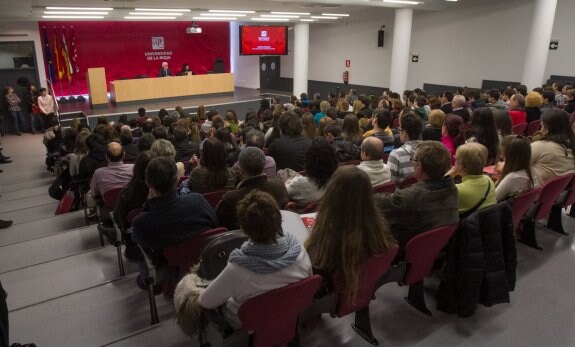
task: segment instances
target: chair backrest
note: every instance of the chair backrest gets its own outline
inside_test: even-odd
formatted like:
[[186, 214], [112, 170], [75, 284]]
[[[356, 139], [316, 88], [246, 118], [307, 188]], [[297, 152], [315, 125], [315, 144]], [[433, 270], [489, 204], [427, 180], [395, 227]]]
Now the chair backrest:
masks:
[[518, 135], [522, 135], [524, 134], [527, 127], [527, 123], [520, 123], [522, 124], [517, 124], [513, 126], [512, 130], [513, 134]]
[[238, 317], [242, 324], [242, 329], [252, 331], [252, 347], [263, 347], [276, 346], [288, 343], [294, 338], [299, 315], [303, 310], [311, 304], [314, 295], [319, 289], [322, 281], [320, 275], [315, 275], [308, 278], [281, 288], [270, 291], [252, 298], [243, 303], [239, 308], [238, 313]]
[[[360, 279], [356, 298], [354, 302], [350, 303], [344, 298], [339, 296], [336, 315], [342, 317], [353, 312], [355, 312], [369, 305], [369, 304], [373, 298], [376, 284], [389, 268], [391, 264], [397, 255], [399, 249], [398, 245], [394, 245], [393, 247], [380, 254], [374, 256], [370, 256], [366, 261], [363, 267]], [[336, 275], [334, 279], [335, 291], [338, 292], [338, 285], [344, 281], [341, 275]]]
[[537, 120], [529, 122], [527, 128], [525, 132], [526, 135], [529, 136], [533, 135], [536, 131], [540, 130], [541, 126], [541, 122], [540, 120]]
[[526, 212], [534, 203], [541, 194], [542, 187], [538, 187], [522, 193], [513, 199], [512, 206], [513, 221], [513, 225], [515, 232], [518, 232], [517, 228], [521, 220]]
[[221, 228], [212, 229], [204, 232], [196, 236], [178, 243], [169, 246], [164, 249], [164, 255], [167, 260], [168, 265], [171, 267], [177, 268], [180, 278], [184, 276], [194, 264], [198, 263], [201, 254], [203, 241], [210, 236], [222, 233], [227, 231], [227, 228], [219, 227]]
[[399, 184], [399, 188], [402, 189], [406, 188], [416, 183], [417, 183], [417, 179], [413, 176], [408, 176]]
[[134, 209], [128, 212], [126, 219], [129, 224], [132, 225], [134, 220], [139, 213], [140, 213], [142, 209], [140, 208], [136, 209]]
[[119, 188], [114, 188], [105, 192], [102, 196], [103, 200], [105, 204], [108, 208], [115, 208], [117, 202], [120, 196], [120, 194], [123, 189], [123, 187]]
[[567, 192], [568, 190], [568, 194], [566, 197], [564, 201], [564, 206], [566, 207], [575, 204], [575, 174], [573, 174], [572, 177], [571, 181], [566, 188]]
[[550, 180], [543, 186], [541, 194], [539, 199], [539, 203], [534, 218], [534, 222], [545, 217], [549, 214], [551, 208], [559, 196], [565, 189], [570, 182], [572, 178], [572, 174], [568, 174], [554, 178]]
[[362, 162], [358, 160], [353, 160], [351, 161], [347, 161], [339, 163], [339, 166], [352, 166], [350, 165], [356, 166], [360, 164]]
[[227, 191], [223, 190], [221, 191], [216, 191], [202, 194], [203, 196], [214, 209], [215, 209], [218, 204], [219, 203], [223, 196]]
[[445, 247], [457, 228], [459, 224], [452, 224], [439, 227], [420, 234], [414, 237], [407, 243], [405, 253], [406, 251], [405, 261], [407, 265], [406, 272], [403, 280], [404, 284], [409, 285], [420, 281], [431, 273], [435, 259], [441, 250]]
[[392, 181], [376, 186], [373, 187], [373, 192], [376, 193], [392, 193], [395, 191], [396, 187], [395, 183]]
[[319, 209], [319, 205], [321, 201], [317, 201], [309, 204], [304, 208], [303, 213], [308, 213], [317, 212]]

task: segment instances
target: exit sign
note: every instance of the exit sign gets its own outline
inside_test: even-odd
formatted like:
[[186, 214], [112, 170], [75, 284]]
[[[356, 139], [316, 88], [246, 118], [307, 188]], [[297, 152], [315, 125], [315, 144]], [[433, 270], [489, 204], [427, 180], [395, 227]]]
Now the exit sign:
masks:
[[549, 49], [552, 50], [558, 50], [559, 44], [559, 40], [551, 40], [550, 42]]

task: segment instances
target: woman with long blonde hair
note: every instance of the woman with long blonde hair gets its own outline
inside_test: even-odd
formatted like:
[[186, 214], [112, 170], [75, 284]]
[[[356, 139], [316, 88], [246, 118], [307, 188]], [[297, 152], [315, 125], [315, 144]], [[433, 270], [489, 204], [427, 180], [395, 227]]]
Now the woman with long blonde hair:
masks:
[[[375, 204], [371, 183], [366, 173], [354, 167], [340, 167], [331, 178], [325, 191], [313, 231], [305, 244], [313, 266], [315, 270], [325, 276], [324, 282], [329, 283], [337, 273], [343, 276], [343, 285], [338, 294], [351, 303], [355, 301], [360, 283], [361, 269], [368, 257], [381, 253], [393, 246], [396, 242], [390, 232], [386, 221]], [[349, 209], [351, 200], [354, 204], [353, 213]], [[334, 290], [327, 285], [326, 290]]]
[[318, 136], [317, 131], [314, 121], [314, 115], [309, 112], [305, 112], [307, 113], [304, 113], [301, 119], [302, 129], [302, 134], [311, 140]]

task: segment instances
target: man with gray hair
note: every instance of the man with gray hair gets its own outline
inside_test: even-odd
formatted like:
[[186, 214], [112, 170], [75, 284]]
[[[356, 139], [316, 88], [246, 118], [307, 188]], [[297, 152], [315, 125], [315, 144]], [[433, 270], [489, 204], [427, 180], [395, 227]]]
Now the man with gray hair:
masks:
[[163, 61], [159, 72], [158, 77], [162, 77], [173, 76], [171, 71], [168, 66], [168, 63]]
[[525, 97], [517, 92], [510, 98], [509, 103], [509, 109], [508, 113], [512, 121], [513, 126], [520, 124], [526, 123], [526, 117], [527, 117], [525, 109]]
[[265, 166], [265, 154], [261, 149], [254, 147], [247, 147], [240, 152], [238, 160], [241, 180], [235, 190], [226, 193], [216, 208], [216, 213], [221, 225], [229, 230], [239, 229], [239, 225], [237, 217], [236, 208], [237, 203], [253, 190], [259, 190], [268, 193], [273, 196], [277, 202], [280, 209], [284, 208], [289, 202], [287, 190], [284, 184], [275, 179], [268, 179], [266, 175], [263, 171]]
[[452, 114], [458, 115], [459, 116], [466, 122], [470, 121], [470, 113], [467, 107], [466, 100], [464, 96], [462, 95], [457, 95], [453, 97], [452, 104]]
[[[265, 137], [264, 133], [257, 129], [249, 130], [245, 136], [245, 143], [246, 147], [255, 147], [263, 150], [265, 141], [264, 137]], [[276, 177], [276, 172], [277, 172], [275, 160], [270, 156], [265, 155], [265, 164], [263, 172], [265, 173], [268, 179], [272, 179]], [[236, 161], [232, 168], [236, 174], [237, 177], [240, 177], [240, 169], [239, 162]]]
[[382, 161], [383, 146], [383, 142], [375, 137], [371, 136], [366, 138], [361, 145], [361, 155], [362, 163], [357, 166], [357, 168], [367, 173], [367, 174], [370, 179], [372, 186], [376, 186], [384, 184], [391, 181], [391, 175], [390, 168]]

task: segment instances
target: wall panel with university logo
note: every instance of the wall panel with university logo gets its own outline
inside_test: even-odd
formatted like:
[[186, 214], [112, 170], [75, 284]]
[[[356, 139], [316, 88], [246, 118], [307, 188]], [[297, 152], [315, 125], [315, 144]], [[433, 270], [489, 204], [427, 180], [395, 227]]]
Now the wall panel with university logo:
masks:
[[[55, 72], [56, 83], [55, 88], [58, 95], [87, 93], [85, 77], [86, 69], [94, 67], [105, 67], [108, 83], [115, 80], [157, 76], [162, 62], [167, 61], [174, 76], [179, 72], [183, 64], [187, 63], [195, 74], [205, 74], [212, 71], [215, 58], [222, 58], [229, 73], [230, 60], [230, 41], [229, 24], [225, 22], [217, 22], [201, 23], [202, 34], [186, 34], [186, 28], [191, 26], [191, 22], [169, 22], [165, 21], [131, 22], [104, 21], [96, 22], [52, 22], [39, 22], [40, 35], [43, 41], [44, 58], [46, 55], [46, 36], [49, 45]], [[60, 71], [64, 71], [65, 59], [62, 52], [64, 35], [72, 68], [70, 81], [66, 72], [60, 78], [57, 65], [59, 60]], [[73, 40], [76, 46], [77, 70], [73, 58]], [[46, 70], [49, 78], [49, 66], [46, 60]], [[57, 44], [57, 51], [53, 49]]]

